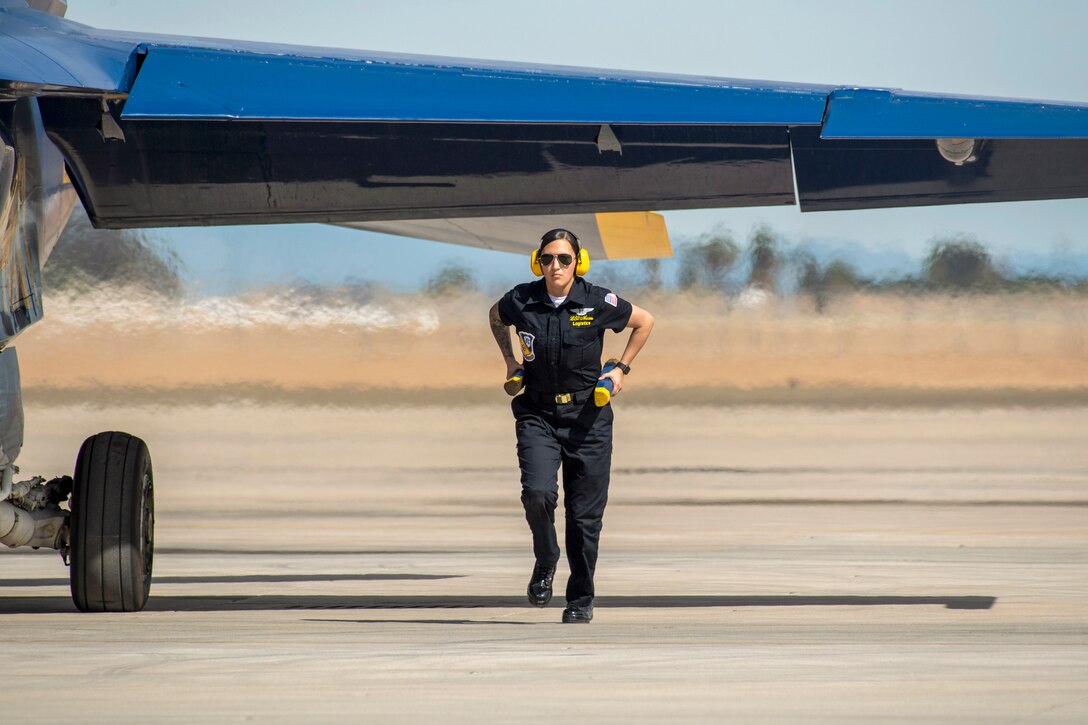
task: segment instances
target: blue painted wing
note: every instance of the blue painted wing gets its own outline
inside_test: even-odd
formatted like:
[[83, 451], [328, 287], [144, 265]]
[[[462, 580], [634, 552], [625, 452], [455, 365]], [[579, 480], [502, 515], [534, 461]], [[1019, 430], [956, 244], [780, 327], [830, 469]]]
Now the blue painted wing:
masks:
[[1004, 139], [1088, 139], [1088, 105], [1068, 103], [927, 94], [894, 90], [856, 88], [834, 90], [828, 97], [826, 116], [820, 130], [823, 139], [925, 139], [948, 138]]
[[373, 54], [359, 58], [328, 58], [158, 46], [145, 47], [146, 56], [123, 113], [125, 119], [291, 120], [591, 124], [614, 123], [690, 124], [703, 123], [776, 125], [819, 123], [830, 88], [706, 78], [628, 73], [604, 70], [502, 64], [446, 58]]
[[37, 22], [32, 12], [0, 0], [0, 87], [37, 94], [44, 125], [62, 153], [88, 212], [101, 227], [313, 221], [347, 222], [792, 204], [799, 198], [803, 211], [1088, 196], [1088, 105], [942, 96], [893, 91], [545, 66], [111, 33], [51, 18]]

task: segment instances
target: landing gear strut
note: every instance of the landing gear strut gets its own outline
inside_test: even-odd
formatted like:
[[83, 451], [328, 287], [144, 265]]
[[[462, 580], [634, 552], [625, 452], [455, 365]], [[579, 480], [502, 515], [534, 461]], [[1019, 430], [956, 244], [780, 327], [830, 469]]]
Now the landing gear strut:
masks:
[[[51, 548], [58, 550], [70, 568], [71, 593], [76, 607], [83, 612], [128, 612], [141, 610], [147, 602], [152, 576], [154, 520], [153, 472], [148, 448], [142, 440], [123, 432], [103, 432], [85, 440], [79, 452], [74, 477], [64, 476], [47, 481], [39, 476], [12, 484], [13, 464], [0, 468], [0, 543], [9, 547]], [[68, 500], [70, 511], [61, 507]]]
[[77, 609], [86, 612], [128, 612], [141, 610], [146, 603], [150, 590], [153, 555], [154, 505], [152, 465], [147, 445], [140, 439], [123, 432], [103, 432], [89, 438], [83, 443], [77, 458], [71, 501], [70, 542], [71, 565], [70, 578], [72, 596]]

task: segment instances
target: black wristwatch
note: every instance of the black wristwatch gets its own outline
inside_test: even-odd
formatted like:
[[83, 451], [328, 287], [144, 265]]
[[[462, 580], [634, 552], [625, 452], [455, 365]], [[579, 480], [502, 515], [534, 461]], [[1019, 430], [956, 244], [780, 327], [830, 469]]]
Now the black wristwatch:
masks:
[[619, 369], [626, 375], [630, 374], [631, 367], [619, 361], [616, 361], [614, 365], [615, 368]]

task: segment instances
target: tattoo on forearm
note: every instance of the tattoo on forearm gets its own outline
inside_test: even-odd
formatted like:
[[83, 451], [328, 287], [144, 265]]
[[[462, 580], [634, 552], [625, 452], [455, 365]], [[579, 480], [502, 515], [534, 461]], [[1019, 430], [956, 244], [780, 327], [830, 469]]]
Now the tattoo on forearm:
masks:
[[489, 321], [492, 333], [504, 357], [504, 358], [513, 358], [513, 351], [508, 327], [502, 323], [498, 313], [497, 306], [493, 306], [489, 314]]

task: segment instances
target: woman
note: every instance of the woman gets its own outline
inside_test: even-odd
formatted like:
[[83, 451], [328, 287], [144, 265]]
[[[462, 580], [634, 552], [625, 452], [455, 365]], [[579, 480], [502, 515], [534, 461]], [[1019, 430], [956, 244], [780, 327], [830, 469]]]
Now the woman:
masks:
[[[558, 495], [557, 471], [562, 463], [566, 524], [566, 547], [570, 573], [562, 622], [591, 622], [594, 593], [593, 578], [610, 474], [613, 412], [610, 405], [596, 407], [593, 393], [599, 379], [611, 379], [614, 396], [620, 393], [630, 366], [648, 338], [654, 322], [650, 313], [583, 279], [590, 261], [573, 233], [560, 228], [546, 232], [532, 258], [532, 269], [543, 279], [516, 286], [490, 309], [490, 326], [506, 363], [508, 379], [524, 369], [525, 393], [513, 399], [522, 489], [521, 498], [532, 535], [536, 563], [527, 590], [530, 603], [543, 608], [552, 598], [552, 582], [560, 554], [554, 524]], [[602, 376], [601, 356], [605, 329], [617, 332], [629, 327], [633, 330], [617, 366]], [[509, 334], [508, 326], [516, 327], [523, 363], [514, 357]]]

